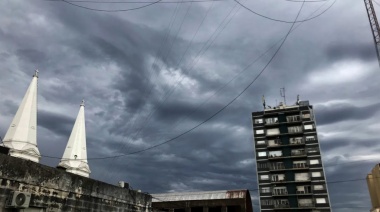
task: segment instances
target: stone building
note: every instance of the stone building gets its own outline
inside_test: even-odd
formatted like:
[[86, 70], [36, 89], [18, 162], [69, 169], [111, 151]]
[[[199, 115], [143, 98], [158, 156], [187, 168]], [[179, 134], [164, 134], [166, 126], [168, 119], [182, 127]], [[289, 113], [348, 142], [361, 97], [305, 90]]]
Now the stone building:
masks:
[[39, 164], [40, 154], [37, 143], [37, 91], [38, 71], [36, 71], [29, 87], [13, 119], [0, 147], [0, 212], [89, 212], [101, 212], [105, 211], [116, 212], [151, 212], [151, 195], [113, 185], [88, 178], [91, 172], [87, 160], [87, 155], [84, 102], [83, 100], [62, 158], [57, 168], [50, 167]]
[[195, 192], [173, 193], [156, 194], [152, 194], [152, 205], [153, 211], [158, 212], [162, 211], [175, 212], [253, 212], [253, 211], [250, 193], [248, 190], [223, 190], [221, 191], [211, 191]]

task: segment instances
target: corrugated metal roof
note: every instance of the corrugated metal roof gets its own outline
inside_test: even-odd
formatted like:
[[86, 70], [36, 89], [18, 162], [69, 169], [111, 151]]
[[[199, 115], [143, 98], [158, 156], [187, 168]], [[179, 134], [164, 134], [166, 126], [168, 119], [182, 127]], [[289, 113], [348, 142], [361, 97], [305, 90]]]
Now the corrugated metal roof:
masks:
[[246, 197], [247, 190], [224, 190], [220, 191], [209, 191], [193, 192], [173, 193], [151, 194], [153, 198], [152, 201], [155, 202], [162, 202], [181, 201], [202, 200], [206, 200], [227, 199], [242, 199]]

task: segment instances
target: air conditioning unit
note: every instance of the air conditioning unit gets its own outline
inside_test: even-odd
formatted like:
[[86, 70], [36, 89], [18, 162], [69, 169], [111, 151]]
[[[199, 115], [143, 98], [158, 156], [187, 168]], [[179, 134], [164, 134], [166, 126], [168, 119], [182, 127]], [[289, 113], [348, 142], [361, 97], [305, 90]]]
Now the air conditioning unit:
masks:
[[9, 208], [28, 208], [30, 203], [31, 195], [31, 194], [27, 192], [23, 192], [15, 191], [13, 192], [11, 192], [6, 202], [6, 207]]

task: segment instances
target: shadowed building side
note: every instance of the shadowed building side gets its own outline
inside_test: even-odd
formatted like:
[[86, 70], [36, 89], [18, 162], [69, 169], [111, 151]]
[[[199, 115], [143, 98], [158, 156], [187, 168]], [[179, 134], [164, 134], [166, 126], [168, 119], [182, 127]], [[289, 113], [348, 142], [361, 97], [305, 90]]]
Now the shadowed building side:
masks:
[[376, 164], [376, 165], [367, 176], [367, 183], [370, 195], [372, 206], [371, 212], [380, 212], [380, 165], [378, 164]]
[[88, 177], [91, 172], [88, 165], [87, 156], [86, 140], [85, 119], [84, 106], [84, 101], [82, 101], [79, 112], [77, 117], [72, 131], [67, 144], [65, 151], [61, 160], [59, 164], [58, 163], [58, 168], [63, 168], [68, 172], [83, 176]]
[[26, 92], [26, 93], [17, 111], [3, 140], [4, 146], [10, 149], [9, 153], [11, 156], [26, 159], [35, 162], [39, 163], [40, 153], [37, 147], [37, 90], [38, 72], [37, 70], [33, 76], [32, 81]]
[[152, 205], [153, 211], [184, 212], [253, 212], [251, 198], [250, 194], [248, 190], [223, 190], [221, 191], [211, 191], [195, 192], [173, 193], [156, 194], [152, 194]]

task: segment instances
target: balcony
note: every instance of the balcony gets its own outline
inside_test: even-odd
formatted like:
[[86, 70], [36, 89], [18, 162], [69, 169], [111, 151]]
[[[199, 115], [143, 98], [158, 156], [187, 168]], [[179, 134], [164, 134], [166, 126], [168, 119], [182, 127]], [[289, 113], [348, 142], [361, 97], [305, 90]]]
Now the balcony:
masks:
[[283, 170], [285, 169], [285, 167], [283, 163], [273, 163], [275, 164], [271, 164], [269, 169], [270, 171]]
[[300, 208], [306, 208], [315, 207], [315, 204], [313, 203], [300, 203], [298, 204]]
[[306, 156], [306, 154], [305, 150], [295, 150], [297, 151], [293, 151], [291, 152], [291, 156]]
[[292, 145], [301, 145], [305, 144], [305, 140], [301, 137], [297, 137], [299, 138], [290, 138], [289, 140], [289, 144]]
[[278, 209], [285, 208], [289, 208], [290, 207], [288, 202], [284, 203], [278, 204], [274, 204], [274, 208]]
[[286, 189], [283, 189], [279, 190], [273, 190], [272, 195], [273, 196], [279, 196], [288, 195], [288, 191]]
[[309, 168], [307, 163], [294, 163], [293, 165], [293, 169], [305, 169]]
[[290, 123], [293, 122], [300, 122], [301, 121], [301, 117], [298, 115], [294, 115], [296, 116], [290, 116], [286, 117], [288, 123], [289, 121]]

